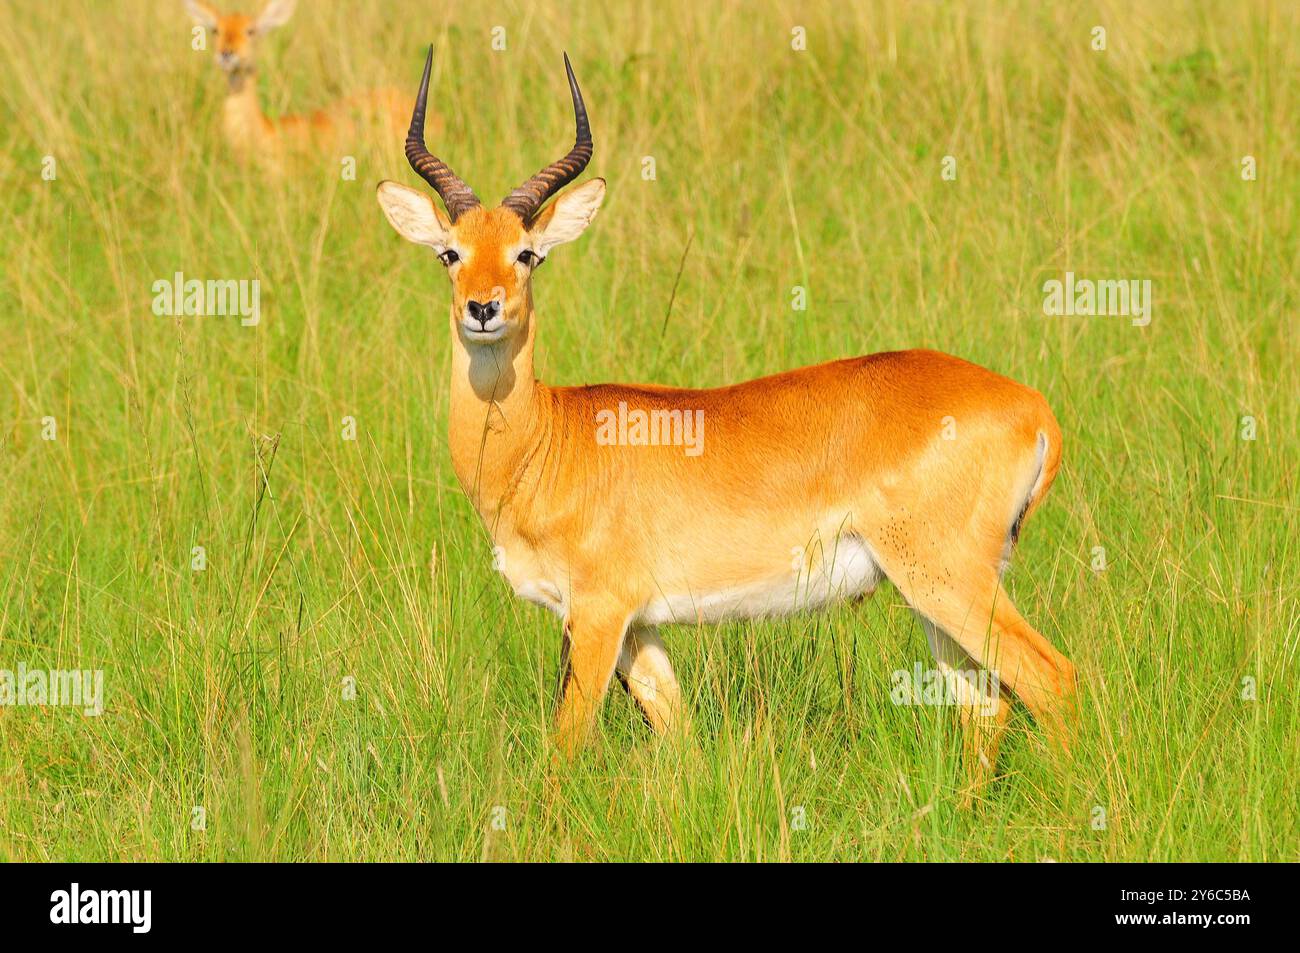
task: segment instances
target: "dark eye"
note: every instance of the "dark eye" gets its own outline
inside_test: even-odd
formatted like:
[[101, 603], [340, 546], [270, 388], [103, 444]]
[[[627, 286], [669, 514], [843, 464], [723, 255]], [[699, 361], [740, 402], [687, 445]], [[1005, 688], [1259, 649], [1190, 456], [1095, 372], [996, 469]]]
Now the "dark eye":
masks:
[[449, 266], [459, 261], [460, 259], [458, 253], [452, 249], [448, 249], [439, 255], [440, 259], [445, 266]]
[[540, 263], [538, 256], [531, 250], [526, 249], [521, 251], [517, 257], [517, 262], [530, 266], [536, 263]]

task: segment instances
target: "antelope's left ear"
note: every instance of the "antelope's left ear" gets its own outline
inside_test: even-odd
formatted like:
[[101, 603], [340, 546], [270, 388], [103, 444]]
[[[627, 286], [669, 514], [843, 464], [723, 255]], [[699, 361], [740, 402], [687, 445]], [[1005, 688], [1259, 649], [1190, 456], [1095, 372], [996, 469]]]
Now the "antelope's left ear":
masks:
[[296, 0], [271, 0], [259, 15], [254, 25], [257, 32], [261, 33], [284, 24], [291, 18], [295, 8]]
[[594, 218], [602, 203], [605, 193], [606, 184], [603, 178], [595, 178], [580, 185], [572, 187], [563, 192], [548, 206], [540, 212], [530, 229], [537, 253], [544, 257], [551, 248], [578, 238]]

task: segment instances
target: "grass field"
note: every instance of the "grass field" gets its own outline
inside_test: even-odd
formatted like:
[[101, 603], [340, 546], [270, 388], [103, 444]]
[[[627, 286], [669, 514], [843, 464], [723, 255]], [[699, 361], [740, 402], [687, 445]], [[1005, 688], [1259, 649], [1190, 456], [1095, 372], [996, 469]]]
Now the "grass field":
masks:
[[[546, 735], [560, 623], [517, 598], [491, 566], [491, 541], [458, 487], [447, 452], [448, 283], [431, 254], [401, 241], [383, 220], [372, 193], [382, 177], [416, 184], [396, 141], [356, 142], [356, 179], [343, 178], [339, 150], [296, 161], [277, 182], [233, 162], [219, 135], [223, 83], [208, 52], [195, 52], [181, 0], [2, 2], [0, 69], [0, 669], [103, 669], [103, 715], [68, 707], [0, 705], [0, 858], [16, 860], [1300, 860], [1300, 528], [1297, 307], [1300, 290], [1300, 9], [1287, 2], [1119, 3], [545, 3], [307, 2], [261, 51], [261, 101], [269, 114], [310, 110], [367, 87], [393, 84], [413, 93], [426, 43], [435, 43], [434, 90], [445, 131], [429, 145], [491, 200], [569, 147], [573, 129], [559, 54], [568, 50], [585, 91], [608, 198], [596, 224], [537, 276], [541, 376], [552, 384], [645, 381], [704, 388], [857, 353], [922, 346], [954, 353], [1042, 390], [1066, 434], [1062, 476], [1024, 532], [1007, 585], [1023, 613], [1078, 665], [1082, 726], [1072, 762], [1054, 756], [1028, 715], [1018, 709], [997, 780], [965, 811], [953, 709], [891, 704], [890, 673], [930, 661], [922, 628], [894, 589], [826, 614], [664, 633], [696, 717], [689, 746], [658, 745], [625, 693], [613, 690], [594, 747], [571, 767], [552, 772]], [[1064, 275], [1152, 281], [1152, 319], [1044, 315], [1043, 284]], [[153, 314], [154, 281], [185, 277], [260, 280], [262, 321]]]

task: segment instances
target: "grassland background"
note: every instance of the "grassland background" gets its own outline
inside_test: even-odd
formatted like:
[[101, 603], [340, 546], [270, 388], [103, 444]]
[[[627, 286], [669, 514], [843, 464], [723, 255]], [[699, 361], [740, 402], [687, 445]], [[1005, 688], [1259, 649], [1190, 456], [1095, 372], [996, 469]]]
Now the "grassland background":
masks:
[[[436, 44], [434, 87], [446, 130], [434, 147], [488, 199], [501, 195], [572, 141], [559, 51], [569, 50], [586, 92], [608, 199], [595, 225], [537, 276], [541, 376], [552, 382], [648, 381], [706, 387], [838, 357], [917, 345], [952, 351], [1045, 392], [1067, 435], [1062, 477], [1024, 534], [1008, 587], [1025, 614], [1077, 663], [1085, 686], [1075, 761], [1057, 763], [1023, 711], [1005, 748], [1004, 776], [965, 812], [951, 711], [890, 704], [889, 673], [928, 659], [923, 632], [894, 590], [820, 616], [665, 633], [696, 718], [687, 750], [658, 746], [616, 688], [593, 750], [568, 771], [549, 774], [545, 730], [559, 641], [557, 619], [515, 599], [491, 566], [490, 542], [456, 484], [445, 445], [448, 361], [446, 280], [431, 255], [394, 236], [372, 198], [379, 178], [415, 182], [396, 143], [357, 144], [358, 178], [344, 181], [333, 153], [273, 184], [233, 165], [218, 136], [222, 83], [208, 53], [194, 53], [179, 0], [0, 2], [0, 667], [104, 668], [106, 713], [94, 719], [68, 708], [0, 708], [0, 859], [729, 859], [1300, 860], [1296, 461], [1300, 11], [1292, 3], [550, 3], [304, 2], [262, 51], [261, 98], [269, 113], [310, 110], [369, 86], [414, 87], [424, 44]], [[1152, 279], [1154, 320], [1043, 316], [1041, 284], [1069, 269], [1084, 277]], [[154, 317], [151, 284], [180, 270], [188, 277], [261, 279], [263, 319]], [[258, 464], [258, 437], [277, 434], [278, 454]], [[793, 285], [808, 288], [808, 311], [790, 309]], [[957, 157], [957, 181], [940, 180], [940, 158]], [[1258, 180], [1241, 180], [1241, 156], [1257, 157]], [[1089, 48], [1092, 26], [1107, 27], [1107, 51]], [[1257, 440], [1239, 439], [1241, 416], [1258, 420]], [[791, 50], [791, 27], [806, 27], [808, 50]], [[359, 440], [341, 440], [343, 416], [357, 418]], [[41, 180], [42, 156], [57, 158], [57, 180]], [[58, 440], [40, 439], [44, 416], [57, 418]], [[507, 27], [507, 51], [489, 47], [496, 25]], [[1244, 677], [1257, 679], [1257, 701], [1241, 699]], [[207, 830], [191, 829], [193, 807], [206, 808]], [[197, 544], [210, 564], [190, 571]]]

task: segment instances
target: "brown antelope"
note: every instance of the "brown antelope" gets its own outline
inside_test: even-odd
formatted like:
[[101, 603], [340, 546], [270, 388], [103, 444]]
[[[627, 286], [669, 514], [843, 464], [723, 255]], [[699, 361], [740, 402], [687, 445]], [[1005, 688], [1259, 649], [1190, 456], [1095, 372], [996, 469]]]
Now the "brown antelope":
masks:
[[367, 91], [307, 115], [286, 115], [272, 120], [263, 113], [257, 96], [255, 46], [262, 35], [288, 21], [294, 10], [297, 0], [271, 0], [256, 17], [238, 13], [222, 15], [202, 0], [184, 0], [186, 9], [196, 23], [213, 36], [217, 64], [227, 77], [227, 92], [223, 112], [223, 133], [230, 147], [239, 159], [254, 159], [277, 168], [286, 150], [308, 151], [332, 140], [339, 141], [363, 128], [365, 123], [387, 123], [394, 131], [402, 128], [411, 100], [392, 88]]
[[[976, 780], [991, 770], [1013, 695], [1066, 742], [1074, 687], [1074, 666], [1019, 614], [1000, 584], [1003, 565], [1027, 515], [1040, 505], [1059, 468], [1062, 442], [1057, 422], [1039, 392], [957, 358], [926, 350], [883, 353], [826, 363], [718, 389], [692, 390], [650, 385], [548, 386], [533, 376], [538, 322], [532, 294], [532, 276], [556, 246], [576, 239], [595, 217], [606, 189], [600, 177], [560, 192], [582, 172], [594, 152], [586, 108], [566, 55], [565, 61], [577, 128], [575, 147], [488, 209], [450, 168], [426, 149], [423, 124], [433, 49], [429, 51], [406, 142], [407, 161], [443, 200], [446, 214], [425, 193], [388, 180], [378, 184], [378, 202], [396, 232], [434, 250], [452, 282], [449, 447], [456, 474], [495, 542], [498, 566], [517, 594], [563, 616], [565, 634], [555, 741], [565, 755], [579, 749], [616, 670], [658, 733], [686, 722], [686, 708], [657, 627], [788, 613], [870, 593], [888, 578], [921, 618], [937, 663], [968, 723], [966, 753]], [[696, 451], [645, 437], [648, 420], [675, 435], [689, 418], [703, 441]], [[997, 674], [992, 690], [961, 674], [974, 665]], [[616, 414], [628, 445], [609, 439]]]

